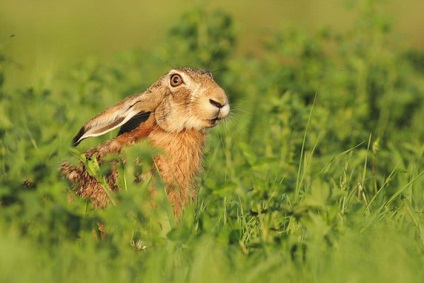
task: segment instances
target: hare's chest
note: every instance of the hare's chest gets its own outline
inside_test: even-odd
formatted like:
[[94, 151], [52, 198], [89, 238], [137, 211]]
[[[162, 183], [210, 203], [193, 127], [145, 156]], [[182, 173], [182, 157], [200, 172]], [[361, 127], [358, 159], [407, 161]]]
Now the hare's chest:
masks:
[[189, 187], [193, 185], [195, 176], [201, 172], [202, 164], [203, 147], [205, 139], [205, 134], [195, 131], [190, 131], [178, 133], [169, 133], [159, 129], [153, 131], [149, 136], [150, 143], [154, 146], [162, 150], [164, 152], [155, 157], [155, 166], [164, 182], [169, 185], [172, 184], [181, 187]]

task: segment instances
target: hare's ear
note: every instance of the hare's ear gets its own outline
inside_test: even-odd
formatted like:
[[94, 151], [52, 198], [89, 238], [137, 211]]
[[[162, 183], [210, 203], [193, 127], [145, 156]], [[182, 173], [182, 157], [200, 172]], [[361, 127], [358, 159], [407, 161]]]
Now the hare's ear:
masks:
[[115, 105], [102, 112], [90, 120], [84, 125], [73, 139], [71, 145], [76, 146], [83, 140], [90, 137], [100, 136], [112, 130], [122, 126], [129, 122], [133, 121], [132, 118], [148, 115], [155, 110], [162, 100], [164, 96], [162, 92], [157, 92], [147, 91], [142, 94], [137, 94], [127, 98]]
[[129, 120], [129, 121], [122, 125], [120, 129], [119, 128], [118, 136], [125, 133], [130, 132], [140, 126], [140, 125], [148, 120], [151, 114], [151, 112], [140, 112]]

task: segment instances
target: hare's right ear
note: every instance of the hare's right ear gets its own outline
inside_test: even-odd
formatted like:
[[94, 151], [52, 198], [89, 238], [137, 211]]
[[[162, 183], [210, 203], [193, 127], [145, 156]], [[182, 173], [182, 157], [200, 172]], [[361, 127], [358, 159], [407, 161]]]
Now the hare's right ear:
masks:
[[97, 115], [86, 123], [80, 130], [77, 135], [73, 138], [72, 145], [76, 146], [83, 140], [90, 137], [100, 136], [112, 130], [124, 125], [134, 117], [137, 116], [154, 111], [163, 99], [164, 95], [164, 91], [154, 91], [148, 90], [142, 94], [137, 94], [127, 98]]

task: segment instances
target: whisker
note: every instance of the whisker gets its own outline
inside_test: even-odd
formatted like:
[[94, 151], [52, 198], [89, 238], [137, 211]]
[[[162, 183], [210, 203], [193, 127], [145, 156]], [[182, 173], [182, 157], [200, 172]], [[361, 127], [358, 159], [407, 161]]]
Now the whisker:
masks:
[[162, 55], [158, 55], [159, 58], [164, 64], [172, 69], [176, 69], [177, 67], [175, 65], [171, 64], [169, 60], [165, 59]]

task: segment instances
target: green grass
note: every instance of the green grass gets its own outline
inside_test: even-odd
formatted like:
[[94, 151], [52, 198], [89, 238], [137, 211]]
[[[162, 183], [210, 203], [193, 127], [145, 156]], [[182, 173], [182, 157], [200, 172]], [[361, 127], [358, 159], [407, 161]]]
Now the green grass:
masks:
[[[14, 59], [3, 53], [0, 61], [0, 282], [324, 282], [422, 282], [424, 278], [424, 144], [424, 56], [422, 52], [399, 46], [390, 41], [390, 23], [373, 8], [372, 1], [364, 1], [358, 9], [361, 16], [347, 33], [339, 34], [324, 29], [311, 34], [295, 29], [275, 30], [275, 37], [266, 43], [258, 57], [234, 56], [237, 36], [231, 17], [221, 12], [206, 13], [203, 9], [193, 9], [171, 28], [165, 45], [149, 51], [134, 50], [118, 54], [114, 60], [103, 63], [94, 59], [80, 60], [74, 69], [61, 72], [47, 88], [40, 86], [20, 86], [14, 91], [2, 88]], [[170, 68], [157, 56], [159, 49], [173, 64], [210, 68], [229, 96], [233, 111], [230, 119], [210, 131], [197, 201], [186, 209], [178, 222], [161, 188], [157, 194], [157, 207], [152, 208], [146, 184], [132, 184], [133, 174], [141, 169], [134, 161], [134, 155], [148, 161], [153, 151], [143, 143], [125, 152], [128, 161], [122, 169], [122, 191], [113, 196], [117, 204], [105, 210], [95, 211], [87, 202], [72, 195], [68, 184], [58, 173], [63, 160], [77, 160], [76, 153], [70, 149], [70, 141], [81, 125], [93, 115], [129, 94], [142, 91]], [[86, 140], [77, 150], [85, 151], [112, 136]], [[105, 239], [100, 239], [97, 223], [104, 223], [107, 230]]]

